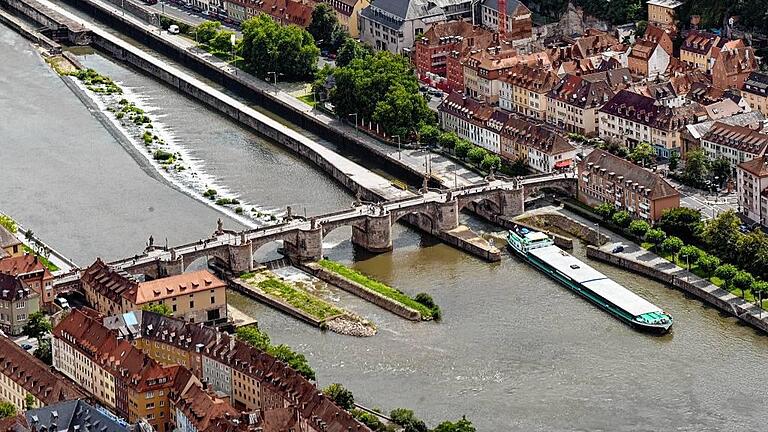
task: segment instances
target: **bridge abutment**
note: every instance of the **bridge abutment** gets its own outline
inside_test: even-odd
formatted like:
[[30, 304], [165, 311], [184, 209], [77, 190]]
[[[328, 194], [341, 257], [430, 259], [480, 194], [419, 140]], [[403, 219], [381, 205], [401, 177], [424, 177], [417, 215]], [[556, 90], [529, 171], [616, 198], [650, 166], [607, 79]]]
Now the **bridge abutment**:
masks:
[[374, 253], [386, 252], [392, 250], [391, 225], [391, 213], [383, 215], [366, 217], [363, 228], [356, 225], [352, 225], [352, 243]]
[[504, 189], [499, 191], [500, 197], [500, 207], [502, 216], [511, 217], [515, 217], [525, 212], [525, 197], [523, 188], [516, 188], [514, 189]]
[[253, 253], [252, 242], [250, 240], [244, 243], [229, 246], [230, 264], [230, 268], [233, 273], [237, 274], [253, 270]]

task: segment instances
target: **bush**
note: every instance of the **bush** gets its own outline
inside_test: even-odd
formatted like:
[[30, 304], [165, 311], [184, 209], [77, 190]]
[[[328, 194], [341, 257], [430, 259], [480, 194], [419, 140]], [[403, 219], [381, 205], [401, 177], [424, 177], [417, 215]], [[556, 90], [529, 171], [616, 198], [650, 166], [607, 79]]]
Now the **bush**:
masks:
[[239, 206], [235, 208], [235, 213], [238, 214], [243, 214], [243, 210], [244, 211], [242, 207]]
[[203, 196], [210, 199], [215, 199], [213, 198], [217, 195], [217, 191], [214, 189], [207, 189], [203, 194]]
[[605, 220], [609, 220], [613, 215], [616, 211], [615, 206], [609, 203], [603, 203], [598, 205], [594, 208], [596, 213]]
[[622, 228], [627, 228], [630, 224], [632, 220], [631, 217], [627, 211], [621, 211], [614, 213], [611, 217], [611, 221], [616, 225]]
[[153, 156], [155, 160], [160, 161], [171, 163], [173, 160], [173, 154], [169, 152], [159, 149], [154, 152]]
[[14, 234], [18, 231], [18, 227], [16, 222], [10, 217], [6, 215], [2, 214], [0, 214], [0, 225], [13, 234]]
[[417, 418], [412, 410], [401, 408], [390, 411], [390, 417], [395, 424], [402, 426], [404, 432], [427, 432], [428, 429], [425, 423], [421, 420]]

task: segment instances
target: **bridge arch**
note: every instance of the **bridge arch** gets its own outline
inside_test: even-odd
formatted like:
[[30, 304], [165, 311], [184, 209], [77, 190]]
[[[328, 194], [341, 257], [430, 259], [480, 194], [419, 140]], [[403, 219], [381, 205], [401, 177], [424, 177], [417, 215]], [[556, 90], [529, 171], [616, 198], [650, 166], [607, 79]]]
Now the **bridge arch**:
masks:
[[438, 224], [433, 215], [429, 213], [426, 209], [421, 208], [407, 209], [408, 208], [393, 212], [390, 223], [393, 225], [398, 221], [404, 217], [409, 217], [408, 221], [429, 232], [429, 233], [433, 233], [438, 226]]

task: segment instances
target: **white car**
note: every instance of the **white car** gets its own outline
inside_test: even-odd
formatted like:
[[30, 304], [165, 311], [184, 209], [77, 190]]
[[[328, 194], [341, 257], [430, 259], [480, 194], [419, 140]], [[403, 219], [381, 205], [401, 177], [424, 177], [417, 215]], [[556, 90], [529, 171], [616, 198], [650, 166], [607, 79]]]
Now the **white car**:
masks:
[[70, 308], [68, 301], [64, 298], [62, 297], [58, 297], [55, 299], [55, 303], [58, 304], [61, 308], [66, 309]]
[[173, 24], [168, 27], [168, 33], [171, 34], [179, 34], [180, 30], [178, 26], [178, 25]]

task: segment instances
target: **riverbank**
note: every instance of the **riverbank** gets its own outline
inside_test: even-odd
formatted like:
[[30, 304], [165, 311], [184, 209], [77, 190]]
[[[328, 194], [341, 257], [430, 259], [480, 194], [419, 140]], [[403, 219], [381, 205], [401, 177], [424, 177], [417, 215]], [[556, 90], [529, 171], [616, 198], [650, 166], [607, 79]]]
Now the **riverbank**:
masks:
[[741, 321], [764, 333], [768, 333], [768, 314], [759, 307], [740, 298], [706, 280], [635, 244], [621, 243], [625, 249], [621, 252], [612, 252], [613, 244], [609, 244], [599, 249], [593, 246], [587, 247], [587, 257], [608, 263], [653, 279], [685, 292], [728, 315], [736, 317]]

